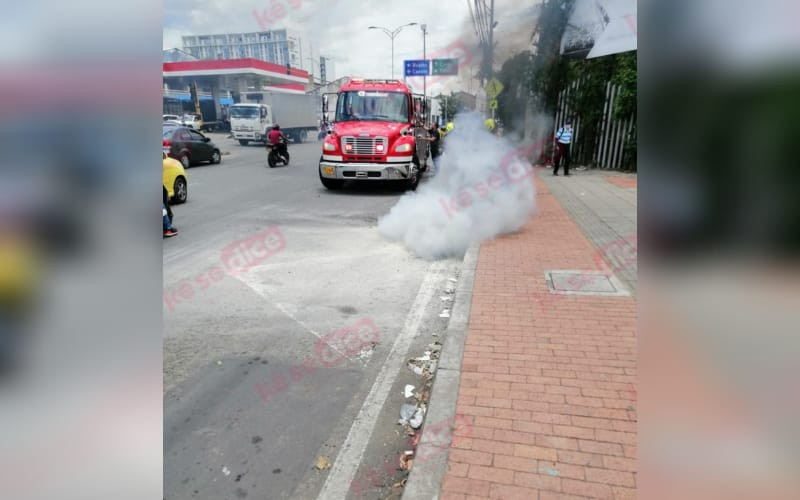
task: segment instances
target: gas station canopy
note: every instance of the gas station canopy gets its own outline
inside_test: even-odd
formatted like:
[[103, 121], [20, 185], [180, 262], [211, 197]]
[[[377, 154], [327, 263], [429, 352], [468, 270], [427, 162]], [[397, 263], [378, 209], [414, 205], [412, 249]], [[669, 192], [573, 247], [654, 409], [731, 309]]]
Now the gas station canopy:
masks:
[[291, 68], [287, 75], [287, 67], [282, 65], [251, 58], [243, 59], [211, 60], [172, 62], [163, 62], [163, 78], [180, 77], [206, 77], [218, 75], [234, 75], [243, 77], [254, 76], [263, 77], [268, 85], [275, 85], [291, 83], [308, 83], [309, 76], [307, 71]]
[[229, 92], [267, 91], [298, 94], [304, 94], [309, 83], [309, 73], [304, 70], [291, 68], [257, 59], [247, 58], [245, 59], [210, 60], [171, 62], [163, 62], [163, 78], [165, 85], [165, 91], [186, 91], [191, 84], [196, 84], [201, 91], [208, 91], [217, 96], [221, 97]]

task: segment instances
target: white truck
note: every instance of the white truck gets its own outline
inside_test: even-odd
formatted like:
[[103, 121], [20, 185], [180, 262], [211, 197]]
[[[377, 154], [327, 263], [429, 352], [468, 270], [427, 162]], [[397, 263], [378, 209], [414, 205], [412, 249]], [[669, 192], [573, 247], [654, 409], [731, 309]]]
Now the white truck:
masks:
[[246, 145], [250, 142], [265, 142], [268, 132], [276, 122], [281, 127], [281, 131], [294, 142], [304, 142], [309, 135], [316, 138], [316, 133], [319, 129], [317, 117], [317, 98], [313, 95], [267, 93], [246, 93], [248, 101], [257, 101], [233, 104], [230, 108], [230, 120], [232, 133], [235, 139], [242, 145]]

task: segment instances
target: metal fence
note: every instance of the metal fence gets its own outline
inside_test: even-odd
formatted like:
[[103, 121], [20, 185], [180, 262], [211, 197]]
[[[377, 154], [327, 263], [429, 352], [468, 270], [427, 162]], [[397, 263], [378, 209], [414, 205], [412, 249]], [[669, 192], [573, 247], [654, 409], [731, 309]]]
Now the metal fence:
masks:
[[[614, 118], [613, 113], [615, 101], [619, 91], [619, 87], [610, 82], [606, 83], [605, 100], [603, 107], [603, 112], [597, 131], [597, 136], [594, 142], [594, 150], [590, 152], [574, 149], [573, 158], [591, 158], [592, 166], [603, 168], [618, 169], [623, 167], [630, 158], [626, 158], [625, 145], [626, 139], [631, 133], [635, 125], [634, 117], [621, 120]], [[572, 97], [580, 91], [581, 81], [575, 81], [559, 93], [555, 120], [556, 130], [562, 125], [566, 117], [573, 117], [573, 125], [574, 131], [572, 144], [584, 146], [579, 140], [581, 131], [581, 120], [580, 113], [571, 108]]]

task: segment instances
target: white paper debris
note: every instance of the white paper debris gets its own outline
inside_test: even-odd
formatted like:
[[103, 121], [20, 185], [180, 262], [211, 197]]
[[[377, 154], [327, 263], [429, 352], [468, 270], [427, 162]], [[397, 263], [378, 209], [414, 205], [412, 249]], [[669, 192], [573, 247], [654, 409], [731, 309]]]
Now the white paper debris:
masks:
[[422, 375], [423, 371], [423, 368], [419, 366], [414, 365], [410, 363], [409, 362], [408, 366], [414, 373], [418, 375]]
[[403, 404], [400, 411], [400, 418], [397, 422], [401, 425], [405, 425], [409, 423], [409, 420], [416, 416], [419, 411], [417, 405]]
[[409, 398], [409, 397], [413, 396], [415, 387], [414, 385], [407, 384], [405, 387], [404, 394], [405, 398]]
[[421, 408], [418, 408], [412, 419], [409, 422], [410, 426], [415, 429], [417, 429], [422, 425], [423, 419], [423, 413]]

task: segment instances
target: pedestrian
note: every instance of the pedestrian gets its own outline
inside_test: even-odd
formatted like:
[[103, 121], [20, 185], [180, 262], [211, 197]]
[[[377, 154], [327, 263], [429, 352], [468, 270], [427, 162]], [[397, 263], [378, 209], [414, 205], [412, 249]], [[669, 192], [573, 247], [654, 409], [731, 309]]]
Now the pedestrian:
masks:
[[231, 131], [230, 118], [230, 109], [228, 105], [226, 105], [223, 109], [223, 116], [224, 130], [230, 133], [232, 130]]
[[484, 127], [488, 132], [493, 133], [494, 133], [496, 125], [495, 121], [491, 116], [484, 121]]
[[564, 125], [559, 129], [555, 135], [557, 149], [556, 154], [556, 159], [554, 165], [554, 175], [557, 176], [559, 168], [563, 159], [564, 165], [564, 175], [569, 177], [570, 155], [570, 149], [573, 132], [571, 118], [567, 118]]
[[428, 130], [429, 136], [423, 139], [430, 143], [430, 152], [434, 167], [433, 171], [433, 175], [436, 175], [439, 169], [439, 158], [441, 154], [441, 142], [442, 136], [439, 128], [438, 123], [434, 122], [430, 129]]
[[172, 224], [173, 214], [169, 205], [169, 202], [167, 190], [162, 186], [163, 193], [162, 198], [162, 214], [163, 236], [165, 238], [172, 237], [178, 234], [177, 229]]

